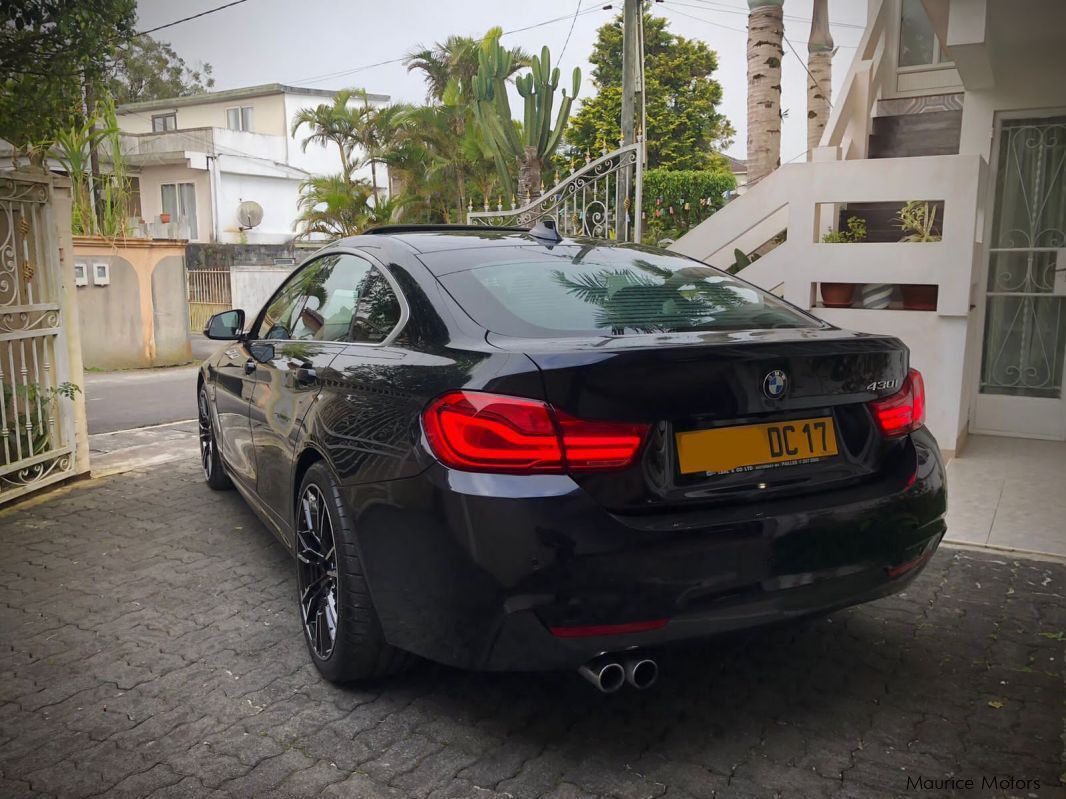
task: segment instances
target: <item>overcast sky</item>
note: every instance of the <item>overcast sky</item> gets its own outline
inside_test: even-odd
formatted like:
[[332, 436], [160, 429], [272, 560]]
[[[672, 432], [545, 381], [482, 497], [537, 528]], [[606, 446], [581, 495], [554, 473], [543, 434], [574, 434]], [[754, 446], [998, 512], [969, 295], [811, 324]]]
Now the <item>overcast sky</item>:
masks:
[[[451, 34], [480, 35], [494, 24], [512, 32], [503, 41], [532, 51], [548, 44], [556, 63], [561, 55], [564, 73], [581, 66], [585, 82], [582, 95], [592, 96], [588, 62], [597, 30], [621, 9], [621, 0], [614, 0], [612, 10], [602, 10], [607, 0], [540, 0], [536, 2], [513, 0], [389, 0], [249, 0], [236, 6], [153, 34], [170, 43], [187, 62], [205, 61], [213, 65], [217, 90], [272, 82], [331, 89], [355, 86], [402, 101], [422, 102], [426, 88], [417, 73], [408, 73], [400, 62], [372, 65], [401, 58], [419, 45], [429, 45]], [[651, 13], [668, 18], [672, 32], [703, 41], [719, 53], [718, 79], [725, 89], [722, 109], [738, 132], [729, 154], [745, 158], [746, 4], [743, 0], [666, 0], [653, 6]], [[805, 67], [785, 46], [782, 107], [789, 111], [783, 127], [782, 162], [805, 152]], [[839, 47], [834, 62], [834, 98], [853, 58], [866, 15], [866, 0], [829, 0], [834, 43]], [[224, 0], [140, 0], [139, 29], [154, 27], [222, 4]], [[786, 0], [786, 35], [805, 63], [812, 0]]]

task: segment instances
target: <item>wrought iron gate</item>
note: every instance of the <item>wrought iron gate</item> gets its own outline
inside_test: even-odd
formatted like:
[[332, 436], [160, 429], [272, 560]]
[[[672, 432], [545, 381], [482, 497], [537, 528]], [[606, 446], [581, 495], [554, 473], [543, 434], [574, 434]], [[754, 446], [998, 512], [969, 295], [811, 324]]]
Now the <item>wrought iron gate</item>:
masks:
[[[609, 238], [614, 234], [619, 240], [640, 241], [642, 221], [641, 217], [643, 144], [638, 141], [591, 161], [538, 198], [520, 207], [506, 210], [498, 206], [497, 210], [471, 211], [467, 214], [469, 223], [490, 226], [531, 226], [543, 218], [553, 219], [564, 236], [587, 236], [597, 238]], [[618, 188], [624, 187], [635, 169], [633, 197]]]
[[61, 301], [61, 271], [49, 176], [0, 175], [0, 503], [68, 476], [73, 471], [75, 438], [73, 396], [78, 389], [69, 382], [68, 354]]
[[211, 315], [232, 308], [230, 274], [229, 269], [187, 269], [187, 294], [190, 330], [196, 332], [202, 331]]

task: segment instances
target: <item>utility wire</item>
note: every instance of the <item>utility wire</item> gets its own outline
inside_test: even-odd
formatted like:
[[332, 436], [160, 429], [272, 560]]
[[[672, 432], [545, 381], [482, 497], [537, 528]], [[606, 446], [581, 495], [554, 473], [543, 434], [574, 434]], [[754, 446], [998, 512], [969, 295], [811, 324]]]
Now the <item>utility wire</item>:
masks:
[[[698, 3], [707, 10], [711, 10], [747, 16], [749, 11], [733, 5], [717, 2], [713, 0], [691, 0]], [[865, 30], [865, 26], [853, 23], [835, 22], [830, 21], [831, 26], [848, 28], [860, 30]], [[787, 20], [810, 23], [812, 19], [791, 15], [783, 15], [783, 18]]]
[[[788, 37], [782, 34], [783, 38], [789, 49], [799, 62], [811, 80], [822, 92], [825, 97], [831, 109], [833, 106], [825, 87], [813, 76], [804, 60], [795, 49]], [[718, 23], [683, 12], [669, 6], [664, 6], [664, 8], [673, 12], [710, 25], [741, 33], [746, 33], [747, 31]]]
[[712, 26], [739, 33], [747, 33], [746, 29], [736, 28], [693, 15], [677, 9], [674, 4], [667, 5], [663, 4], [663, 9], [688, 18], [694, 20], [699, 21]]
[[[297, 85], [319, 82], [342, 77], [385, 65], [407, 61], [407, 56], [397, 58], [390, 59], [335, 72], [316, 75], [298, 79], [291, 83]], [[508, 35], [544, 26], [572, 18], [571, 15], [567, 14], [520, 28], [504, 31], [502, 35]], [[610, 3], [602, 7], [598, 6], [575, 12], [574, 18], [610, 8]]]
[[583, 0], [578, 0], [568, 33], [561, 51], [556, 63], [561, 65], [569, 42], [575, 26], [577, 18], [580, 12]]
[[790, 50], [800, 63], [811, 80], [818, 88], [822, 92], [823, 96], [830, 108], [834, 107], [830, 98], [830, 93], [826, 91], [825, 87], [816, 79], [810, 71], [807, 65], [793, 46], [786, 36], [782, 34], [784, 40]]
[[178, 20], [149, 29], [135, 33], [134, 36], [142, 36], [192, 20], [209, 15], [242, 3], [247, 2], [247, 0], [233, 0], [233, 1]]

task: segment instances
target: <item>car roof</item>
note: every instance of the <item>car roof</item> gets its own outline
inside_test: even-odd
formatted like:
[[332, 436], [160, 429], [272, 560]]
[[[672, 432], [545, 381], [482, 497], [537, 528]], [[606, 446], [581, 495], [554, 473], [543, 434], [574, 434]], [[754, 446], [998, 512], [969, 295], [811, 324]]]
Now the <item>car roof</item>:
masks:
[[557, 242], [549, 242], [534, 235], [527, 229], [515, 227], [490, 227], [455, 225], [396, 225], [371, 229], [358, 236], [342, 239], [331, 246], [348, 246], [368, 248], [377, 248], [385, 246], [387, 242], [399, 242], [418, 254], [425, 254], [450, 250], [479, 249], [491, 247], [584, 245], [610, 246], [614, 243], [583, 238], [563, 238]]

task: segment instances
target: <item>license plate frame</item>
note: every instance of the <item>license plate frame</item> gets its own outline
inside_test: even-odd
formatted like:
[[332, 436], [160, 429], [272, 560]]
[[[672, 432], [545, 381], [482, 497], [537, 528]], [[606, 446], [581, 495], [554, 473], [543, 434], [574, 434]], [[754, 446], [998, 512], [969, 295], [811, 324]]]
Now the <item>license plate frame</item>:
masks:
[[839, 456], [839, 450], [835, 423], [832, 416], [819, 416], [809, 418], [684, 431], [675, 433], [679, 472], [683, 477], [698, 474], [713, 476], [784, 467], [792, 467], [821, 461]]

